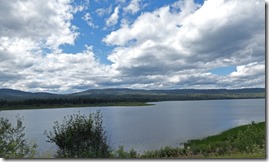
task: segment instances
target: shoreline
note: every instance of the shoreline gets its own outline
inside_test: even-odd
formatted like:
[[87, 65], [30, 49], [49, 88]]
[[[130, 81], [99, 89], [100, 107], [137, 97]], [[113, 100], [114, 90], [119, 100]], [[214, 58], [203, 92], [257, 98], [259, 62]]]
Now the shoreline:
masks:
[[123, 106], [149, 106], [156, 105], [152, 103], [159, 102], [180, 101], [197, 101], [216, 100], [229, 100], [252, 99], [265, 99], [265, 97], [252, 97], [250, 98], [217, 98], [199, 99], [194, 99], [176, 100], [162, 100], [158, 101], [140, 102], [128, 102], [110, 103], [103, 103], [88, 105], [83, 104], [81, 105], [72, 105], [68, 104], [64, 105], [40, 105], [28, 106], [24, 105], [24, 106], [6, 107], [0, 108], [0, 113], [1, 111], [18, 110], [29, 110], [48, 109], [53, 109], [72, 108], [77, 108], [81, 107], [84, 108], [89, 107], [87, 108], [98, 107], [104, 107]]
[[[219, 152], [219, 150], [225, 148], [228, 141], [230, 145], [237, 147], [239, 146], [233, 142], [235, 141], [230, 141], [230, 137], [238, 138], [240, 140], [240, 137], [244, 137], [240, 134], [244, 133], [244, 135], [248, 135], [253, 131], [248, 131], [250, 128], [254, 130], [259, 129], [262, 133], [266, 128], [266, 121], [262, 121], [256, 122], [253, 121], [252, 123], [244, 124], [229, 128], [216, 134], [203, 137], [195, 139], [190, 139], [180, 144], [182, 146], [164, 146], [158, 149], [146, 150], [142, 151], [134, 149], [125, 149], [124, 146], [119, 146], [112, 150], [112, 157], [108, 158], [113, 160], [114, 158], [121, 159], [161, 159], [165, 158], [172, 159], [249, 159], [247, 158], [256, 159], [262, 159], [266, 158], [266, 153], [264, 152], [266, 148], [262, 147], [250, 152], [244, 150], [238, 149], [227, 150], [223, 152]], [[43, 157], [47, 152], [40, 152], [39, 157], [36, 158], [53, 158], [51, 157]], [[248, 145], [248, 141], [240, 141], [245, 142], [240, 144]], [[116, 153], [120, 150], [122, 156]], [[249, 145], [249, 147], [255, 147], [253, 143], [253, 145]], [[249, 137], [252, 138], [261, 138], [258, 136], [256, 137]], [[49, 155], [52, 156], [53, 152]]]
[[142, 102], [127, 102], [125, 103], [119, 103], [103, 104], [85, 105], [57, 105], [39, 106], [29, 106], [16, 107], [4, 108], [0, 108], [0, 113], [1, 111], [18, 110], [30, 110], [47, 109], [56, 109], [73, 108], [87, 108], [102, 107], [106, 107], [123, 106], [151, 106], [155, 104], [144, 103]]

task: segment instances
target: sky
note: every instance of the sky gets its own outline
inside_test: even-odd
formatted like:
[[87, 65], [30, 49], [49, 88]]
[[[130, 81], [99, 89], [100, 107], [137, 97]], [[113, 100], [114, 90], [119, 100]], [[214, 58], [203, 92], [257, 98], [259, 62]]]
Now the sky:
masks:
[[208, 89], [225, 88], [229, 89], [242, 88], [265, 87], [265, 2], [261, 0], [180, 0], [116, 0], [112, 1], [106, 0], [0, 0], [0, 88], [8, 88], [33, 92], [69, 93], [91, 89], [112, 88], [152, 89]]

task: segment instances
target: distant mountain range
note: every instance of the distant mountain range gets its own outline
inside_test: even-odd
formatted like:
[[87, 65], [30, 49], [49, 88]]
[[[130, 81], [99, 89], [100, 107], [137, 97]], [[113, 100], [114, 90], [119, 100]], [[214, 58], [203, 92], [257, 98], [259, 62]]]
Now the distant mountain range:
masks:
[[35, 93], [22, 91], [18, 90], [8, 89], [0, 89], [0, 99], [13, 100], [20, 99], [37, 98], [41, 98], [39, 99], [46, 98], [50, 98], [59, 97], [59, 95], [58, 94], [54, 94], [50, 93], [42, 92]]
[[35, 93], [22, 91], [18, 90], [8, 89], [0, 89], [0, 99], [5, 100], [13, 100], [36, 99], [40, 99], [63, 98], [72, 98], [85, 97], [89, 98], [104, 97], [137, 97], [137, 96], [141, 97], [145, 96], [147, 97], [170, 98], [175, 98], [179, 96], [203, 95], [223, 95], [227, 96], [231, 95], [240, 95], [261, 97], [265, 97], [265, 88], [256, 88], [234, 89], [184, 89], [162, 90], [148, 90], [138, 89], [118, 88], [113, 88], [109, 89], [92, 89], [80, 92], [67, 94], [57, 94], [42, 92]]

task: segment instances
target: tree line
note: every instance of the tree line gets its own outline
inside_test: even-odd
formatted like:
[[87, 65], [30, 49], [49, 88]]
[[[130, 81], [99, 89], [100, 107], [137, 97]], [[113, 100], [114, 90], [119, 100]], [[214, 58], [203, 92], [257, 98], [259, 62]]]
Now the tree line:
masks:
[[80, 97], [82, 98], [60, 98], [40, 99], [30, 99], [18, 100], [10, 101], [1, 99], [0, 102], [0, 110], [1, 108], [26, 107], [32, 107], [37, 106], [35, 107], [46, 106], [70, 106], [74, 105], [75, 106], [84, 105], [93, 106], [91, 105], [108, 104], [118, 103], [133, 102], [145, 102], [156, 101], [156, 100], [148, 98], [138, 98], [134, 97], [130, 98], [123, 97], [125, 98], [120, 97], [98, 98], [86, 98]]
[[72, 97], [50, 98], [29, 98], [17, 100], [10, 100], [0, 99], [0, 111], [2, 107], [2, 109], [23, 108], [34, 107], [38, 108], [39, 107], [55, 107], [59, 106], [61, 107], [80, 106], [111, 105], [115, 104], [136, 102], [140, 103], [160, 101], [183, 100], [198, 100], [221, 99], [233, 99], [256, 98], [264, 98], [264, 94], [257, 93], [241, 93], [235, 94], [237, 93], [225, 94], [205, 94], [195, 93], [193, 94], [184, 94], [162, 95], [133, 95], [135, 94], [127, 95], [106, 95], [88, 96]]

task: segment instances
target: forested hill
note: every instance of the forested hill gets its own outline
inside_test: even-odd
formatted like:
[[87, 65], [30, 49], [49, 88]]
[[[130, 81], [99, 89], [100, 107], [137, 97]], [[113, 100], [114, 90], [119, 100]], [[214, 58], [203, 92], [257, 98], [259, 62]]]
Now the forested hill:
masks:
[[116, 98], [114, 97], [121, 98], [148, 98], [164, 100], [176, 99], [176, 100], [197, 98], [197, 99], [206, 97], [213, 98], [213, 99], [217, 97], [222, 98], [232, 98], [236, 97], [241, 98], [259, 98], [265, 96], [265, 88], [258, 88], [236, 89], [184, 89], [162, 90], [150, 90], [119, 88], [113, 89], [93, 89], [85, 91], [75, 93], [67, 94], [61, 94], [43, 93], [45, 92], [39, 93], [26, 92], [22, 91], [9, 89], [0, 89], [0, 99], [5, 100], [14, 100], [37, 99], [44, 99], [67, 98]]
[[32, 98], [39, 99], [56, 98], [60, 97], [61, 95], [49, 93], [43, 92], [35, 93], [22, 91], [18, 90], [8, 89], [0, 89], [0, 99], [5, 100], [19, 100], [23, 99], [21, 100]]
[[146, 105], [146, 102], [162, 101], [177, 100], [198, 100], [221, 99], [235, 99], [258, 98], [265, 98], [265, 88], [253, 88], [251, 89], [235, 89], [231, 90], [223, 89], [210, 89], [206, 90], [196, 89], [188, 89], [166, 90], [145, 90], [123, 89], [94, 89], [76, 93], [66, 94], [37, 93], [36, 93], [7, 89], [0, 89], [0, 110], [14, 109], [41, 108], [63, 107], [102, 106], [108, 106], [123, 105], [127, 106], [142, 105]]

